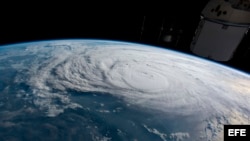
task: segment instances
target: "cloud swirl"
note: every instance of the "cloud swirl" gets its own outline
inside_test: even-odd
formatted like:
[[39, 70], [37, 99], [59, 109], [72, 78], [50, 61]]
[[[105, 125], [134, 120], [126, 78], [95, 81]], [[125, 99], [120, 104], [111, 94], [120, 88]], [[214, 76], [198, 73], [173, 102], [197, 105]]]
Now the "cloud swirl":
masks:
[[[184, 115], [190, 115], [199, 112], [207, 116], [217, 113], [229, 113], [233, 109], [237, 111], [242, 111], [244, 106], [245, 113], [249, 116], [250, 109], [246, 107], [250, 100], [250, 91], [246, 83], [250, 83], [250, 76], [223, 66], [187, 55], [163, 49], [143, 45], [118, 42], [88, 40], [80, 41], [59, 41], [43, 42], [28, 46], [24, 53], [37, 56], [30, 63], [30, 69], [28, 73], [29, 78], [28, 83], [32, 86], [36, 97], [40, 97], [34, 103], [48, 110], [52, 117], [60, 113], [66, 108], [82, 107], [76, 103], [72, 105], [71, 101], [65, 90], [75, 90], [81, 92], [105, 92], [121, 98], [130, 103], [160, 111]], [[51, 101], [54, 97], [65, 103], [64, 108], [60, 109], [56, 104]], [[61, 93], [53, 93], [54, 89]], [[51, 104], [44, 104], [47, 102]]]

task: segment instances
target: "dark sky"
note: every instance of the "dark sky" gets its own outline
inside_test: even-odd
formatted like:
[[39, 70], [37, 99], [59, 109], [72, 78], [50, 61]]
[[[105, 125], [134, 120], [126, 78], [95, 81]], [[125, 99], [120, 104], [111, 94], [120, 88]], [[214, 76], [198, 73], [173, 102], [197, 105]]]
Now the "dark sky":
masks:
[[[5, 20], [1, 21], [0, 32], [0, 45], [29, 41], [58, 39], [81, 38], [91, 38], [115, 40], [128, 41], [160, 46], [192, 54], [189, 47], [200, 19], [200, 13], [205, 6], [208, 0], [204, 0], [194, 3], [187, 3], [173, 2], [166, 5], [165, 13], [161, 13], [161, 15], [153, 16], [147, 16], [127, 15], [125, 16], [121, 15], [117, 16], [113, 15], [98, 15], [92, 16], [80, 15], [76, 16], [64, 15], [55, 15], [27, 16], [20, 18], [13, 18], [10, 20]], [[250, 68], [249, 66], [250, 62], [249, 56], [242, 57], [242, 52], [246, 52], [243, 48], [233, 59], [227, 62], [219, 62], [239, 69], [250, 73]], [[170, 43], [163, 42], [163, 35], [170, 32], [171, 27], [173, 29], [170, 33], [176, 36], [174, 41]], [[142, 31], [143, 21], [144, 21], [144, 27]]]
[[186, 21], [180, 17], [176, 17], [172, 16], [113, 16], [83, 16], [78, 19], [67, 17], [68, 18], [63, 17], [52, 19], [42, 19], [37, 18], [29, 19], [22, 19], [25, 21], [19, 21], [19, 19], [15, 19], [10, 22], [2, 23], [4, 24], [1, 28], [0, 36], [1, 36], [0, 44], [11, 42], [29, 40], [59, 38], [100, 38], [124, 40], [135, 41], [139, 41], [143, 22], [145, 17], [144, 28], [144, 32], [145, 38], [152, 36], [152, 38], [144, 39], [153, 43], [155, 34], [158, 36], [161, 27], [164, 19], [165, 26], [172, 24], [177, 27], [185, 28], [187, 33], [195, 28], [199, 19], [199, 15], [194, 16], [190, 16], [189, 21]]
[[[41, 9], [41, 13], [46, 12], [45, 14], [41, 14], [33, 13], [32, 9], [27, 13], [22, 13], [22, 11], [15, 11], [13, 15], [8, 14], [6, 20], [1, 17], [0, 36], [0, 44], [23, 41], [41, 40], [63, 38], [98, 38], [133, 41], [139, 42], [142, 24], [143, 22], [144, 16], [131, 13], [126, 14], [128, 15], [120, 15], [114, 8], [113, 15], [108, 14], [96, 15], [92, 14], [94, 11], [89, 11], [89, 15], [84, 11], [79, 10], [77, 14], [71, 13], [72, 9], [70, 8], [58, 13], [56, 8], [53, 13], [47, 12], [46, 11], [46, 9]], [[201, 11], [205, 6], [208, 0], [202, 0], [193, 2], [187, 1], [179, 1], [172, 0], [164, 2], [164, 9], [159, 9], [163, 12], [157, 15], [146, 16], [144, 31], [143, 41], [154, 44], [159, 33], [163, 20], [166, 28], [172, 24], [178, 28], [182, 28], [187, 31], [184, 33], [190, 33], [191, 35], [199, 20]], [[97, 13], [102, 13], [102, 10], [92, 9]], [[34, 9], [40, 9], [38, 7]]]

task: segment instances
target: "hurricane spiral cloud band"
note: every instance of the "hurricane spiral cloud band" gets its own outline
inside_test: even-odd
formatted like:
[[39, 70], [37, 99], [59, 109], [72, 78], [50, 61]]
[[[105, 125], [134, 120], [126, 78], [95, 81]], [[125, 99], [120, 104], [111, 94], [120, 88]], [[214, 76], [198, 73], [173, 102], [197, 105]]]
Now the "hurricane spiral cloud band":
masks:
[[[209, 116], [210, 113], [226, 113], [230, 111], [237, 111], [242, 109], [242, 107], [247, 107], [246, 103], [250, 101], [250, 91], [245, 82], [249, 82], [249, 76], [246, 78], [245, 74], [231, 72], [230, 69], [219, 65], [215, 68], [213, 63], [206, 61], [202, 62], [193, 57], [185, 55], [185, 58], [178, 53], [158, 48], [145, 47], [137, 44], [121, 43], [113, 44], [103, 41], [95, 44], [86, 42], [76, 42], [72, 43], [65, 41], [57, 41], [59, 42], [43, 43], [35, 46], [31, 45], [26, 48], [25, 54], [41, 54], [29, 63], [31, 69], [27, 73], [28, 85], [32, 86], [34, 95], [38, 99], [34, 99], [34, 103], [40, 106], [47, 111], [50, 116], [55, 116], [62, 112], [66, 108], [81, 108], [81, 105], [71, 102], [64, 90], [76, 90], [80, 92], [86, 92], [90, 91], [97, 92], [105, 92], [121, 98], [130, 103], [135, 104], [152, 109], [171, 113], [187, 115], [206, 110], [208, 111], [205, 116]], [[58, 99], [64, 104], [64, 108], [53, 103], [53, 99]], [[238, 109], [230, 109], [230, 105], [237, 105]], [[213, 82], [216, 80], [221, 82]]]

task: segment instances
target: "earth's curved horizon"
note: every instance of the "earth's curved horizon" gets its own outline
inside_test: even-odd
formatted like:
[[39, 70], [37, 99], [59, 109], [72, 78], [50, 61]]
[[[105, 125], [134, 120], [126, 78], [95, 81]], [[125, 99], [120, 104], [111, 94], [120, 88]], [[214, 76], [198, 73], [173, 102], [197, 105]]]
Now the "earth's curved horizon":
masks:
[[223, 141], [223, 124], [250, 124], [250, 87], [250, 75], [242, 71], [204, 59], [164, 48], [136, 43], [108, 40], [86, 39], [65, 39], [63, 40], [53, 40], [18, 43], [0, 46], [0, 102], [0, 141], [55, 140], [69, 140], [120, 141], [131, 140], [138, 141], [142, 140], [167, 141]]

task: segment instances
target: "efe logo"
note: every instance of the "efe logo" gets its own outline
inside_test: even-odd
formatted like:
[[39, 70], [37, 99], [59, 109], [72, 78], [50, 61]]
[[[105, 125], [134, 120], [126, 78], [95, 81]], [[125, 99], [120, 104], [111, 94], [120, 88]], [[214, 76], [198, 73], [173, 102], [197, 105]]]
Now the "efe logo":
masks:
[[246, 136], [246, 129], [228, 129], [228, 136]]
[[250, 125], [224, 125], [224, 141], [234, 140], [245, 141], [250, 141]]

